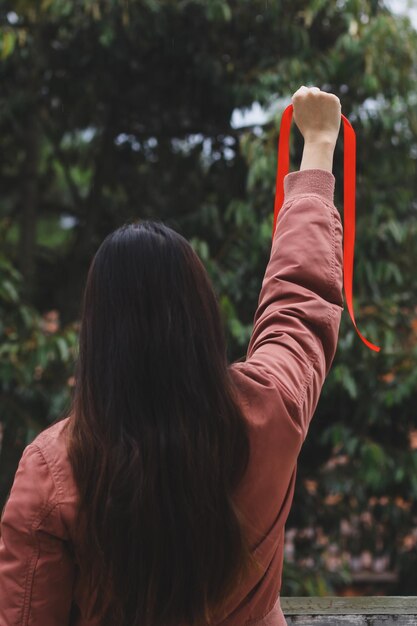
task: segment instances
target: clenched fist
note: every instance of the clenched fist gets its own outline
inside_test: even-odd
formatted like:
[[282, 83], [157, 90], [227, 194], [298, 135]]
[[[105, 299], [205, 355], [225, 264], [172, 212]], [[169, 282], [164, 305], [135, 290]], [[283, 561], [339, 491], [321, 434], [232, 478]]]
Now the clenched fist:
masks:
[[336, 95], [322, 91], [317, 87], [309, 87], [302, 86], [296, 91], [292, 97], [294, 121], [302, 134], [304, 138], [305, 142], [319, 142], [332, 144], [336, 144], [341, 122], [341, 104], [339, 99]]

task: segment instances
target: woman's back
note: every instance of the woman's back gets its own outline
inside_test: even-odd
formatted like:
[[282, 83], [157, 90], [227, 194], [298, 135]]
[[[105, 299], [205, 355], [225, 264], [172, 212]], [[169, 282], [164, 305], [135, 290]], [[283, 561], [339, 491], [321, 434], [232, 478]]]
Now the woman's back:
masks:
[[[224, 608], [224, 618], [214, 623], [236, 625], [262, 623], [285, 624], [279, 605], [283, 563], [284, 529], [293, 498], [296, 476], [297, 459], [335, 353], [342, 308], [342, 228], [339, 215], [333, 204], [334, 178], [330, 171], [312, 168], [288, 175], [285, 180], [285, 197], [261, 291], [246, 361], [231, 364], [228, 369], [246, 423], [250, 446], [249, 462], [242, 480], [233, 494], [234, 504], [241, 515], [247, 541], [260, 566], [260, 571], [253, 569], [229, 597]], [[24, 452], [2, 520], [2, 536], [0, 546], [0, 624], [39, 624], [50, 626], [100, 624], [82, 617], [91, 600], [80, 576], [75, 556], [77, 545], [75, 533], [79, 493], [67, 455], [66, 426], [71, 422], [72, 416], [46, 429]], [[113, 532], [122, 534], [125, 529], [118, 527]]]

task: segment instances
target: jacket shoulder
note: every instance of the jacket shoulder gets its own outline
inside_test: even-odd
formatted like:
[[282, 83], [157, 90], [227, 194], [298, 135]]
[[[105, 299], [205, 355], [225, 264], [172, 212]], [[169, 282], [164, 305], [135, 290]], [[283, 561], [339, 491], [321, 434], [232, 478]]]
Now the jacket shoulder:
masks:
[[58, 444], [60, 440], [62, 440], [69, 422], [69, 418], [67, 417], [56, 422], [47, 427], [38, 434], [31, 443], [37, 445], [41, 449]]
[[58, 501], [62, 505], [72, 506], [77, 496], [77, 492], [70, 463], [67, 452], [67, 428], [69, 424], [69, 416], [49, 426], [36, 436], [29, 447], [38, 447], [49, 467], [49, 469], [54, 480]]

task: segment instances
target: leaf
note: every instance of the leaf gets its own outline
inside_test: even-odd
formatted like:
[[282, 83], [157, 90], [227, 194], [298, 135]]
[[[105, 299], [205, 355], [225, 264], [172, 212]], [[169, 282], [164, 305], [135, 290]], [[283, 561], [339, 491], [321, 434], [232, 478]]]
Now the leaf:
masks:
[[232, 12], [230, 6], [226, 1], [222, 0], [211, 0], [207, 5], [207, 18], [211, 21], [230, 21], [232, 16]]
[[7, 302], [17, 302], [19, 298], [18, 292], [13, 284], [8, 280], [4, 280], [0, 285], [0, 296], [4, 298]]
[[15, 45], [16, 39], [15, 34], [9, 30], [4, 33], [2, 37], [1, 48], [0, 59], [4, 60], [13, 53]]
[[30, 329], [32, 325], [34, 320], [34, 314], [29, 307], [22, 305], [23, 306], [19, 307], [19, 312], [22, 319], [25, 327]]
[[54, 0], [42, 0], [41, 5], [41, 10], [43, 11], [47, 11], [50, 7], [53, 4]]
[[58, 350], [58, 352], [61, 358], [64, 362], [68, 360], [69, 355], [69, 351], [67, 343], [62, 337], [56, 337], [55, 339]]

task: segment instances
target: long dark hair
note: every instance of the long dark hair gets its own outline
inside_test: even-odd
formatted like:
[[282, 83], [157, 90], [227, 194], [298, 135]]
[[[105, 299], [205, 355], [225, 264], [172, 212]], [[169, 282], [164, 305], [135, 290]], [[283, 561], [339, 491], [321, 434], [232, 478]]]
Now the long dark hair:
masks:
[[82, 303], [79, 348], [69, 426], [68, 453], [80, 495], [76, 547], [82, 579], [91, 601], [91, 616], [99, 619], [101, 624], [123, 626], [176, 626], [183, 622], [191, 624], [208, 623], [223, 616], [221, 608], [252, 567], [261, 570], [246, 541], [243, 516], [232, 500], [233, 492], [243, 478], [249, 462], [250, 449], [247, 427], [227, 363], [225, 334], [218, 301], [204, 266], [186, 239], [160, 221], [141, 221], [125, 224], [107, 236], [95, 254], [89, 269]]

